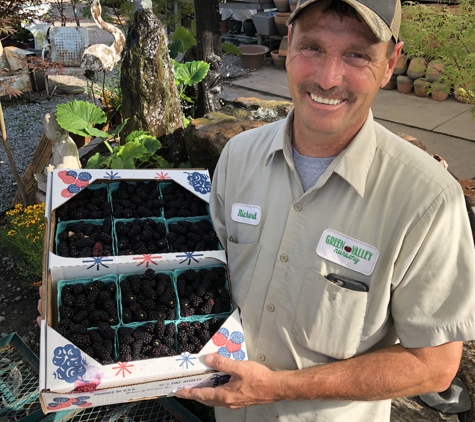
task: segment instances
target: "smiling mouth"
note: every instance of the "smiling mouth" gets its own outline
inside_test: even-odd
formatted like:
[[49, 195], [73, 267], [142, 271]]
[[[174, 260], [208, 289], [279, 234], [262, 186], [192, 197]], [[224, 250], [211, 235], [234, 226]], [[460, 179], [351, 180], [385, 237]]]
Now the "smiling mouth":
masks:
[[310, 93], [310, 96], [313, 101], [320, 104], [331, 105], [337, 105], [343, 102], [345, 100], [335, 99], [330, 99], [318, 96], [314, 94]]

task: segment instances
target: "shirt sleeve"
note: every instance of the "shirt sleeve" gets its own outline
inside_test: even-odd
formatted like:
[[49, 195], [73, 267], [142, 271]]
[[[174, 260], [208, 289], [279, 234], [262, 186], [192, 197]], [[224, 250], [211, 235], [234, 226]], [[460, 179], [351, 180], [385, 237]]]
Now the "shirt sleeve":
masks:
[[458, 182], [454, 182], [439, 194], [406, 237], [394, 267], [394, 280], [401, 280], [394, 282], [391, 303], [391, 310], [397, 334], [403, 347], [412, 348], [434, 346], [453, 341], [475, 339], [475, 269], [475, 250], [464, 198]]

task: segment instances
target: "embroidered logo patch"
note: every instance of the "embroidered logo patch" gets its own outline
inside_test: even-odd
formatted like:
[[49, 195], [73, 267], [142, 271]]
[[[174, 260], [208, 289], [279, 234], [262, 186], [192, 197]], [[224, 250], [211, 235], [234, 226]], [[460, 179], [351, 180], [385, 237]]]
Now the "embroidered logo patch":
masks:
[[316, 250], [317, 254], [321, 257], [350, 269], [365, 275], [370, 275], [374, 269], [380, 252], [373, 246], [350, 237], [331, 229], [328, 229], [323, 232]]
[[261, 215], [261, 209], [259, 206], [243, 204], [239, 203], [234, 203], [232, 209], [232, 219], [237, 222], [253, 225], [257, 225], [260, 223]]

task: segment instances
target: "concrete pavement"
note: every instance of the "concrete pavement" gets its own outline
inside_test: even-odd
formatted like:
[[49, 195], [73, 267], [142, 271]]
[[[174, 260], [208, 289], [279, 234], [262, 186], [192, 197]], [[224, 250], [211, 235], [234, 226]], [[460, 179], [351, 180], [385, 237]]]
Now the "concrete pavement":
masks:
[[[413, 93], [408, 95], [401, 94], [396, 90], [380, 90], [377, 95], [373, 104], [373, 112], [376, 120], [389, 129], [411, 135], [424, 142], [429, 152], [443, 157], [449, 163], [449, 169], [457, 179], [470, 179], [475, 178], [475, 122], [470, 111], [473, 105], [458, 103], [451, 95], [447, 101], [438, 102], [428, 98], [417, 97]], [[278, 70], [271, 66], [264, 66], [257, 70], [249, 73], [246, 78], [231, 80], [224, 90], [229, 95], [245, 95], [265, 99], [274, 99], [278, 98], [290, 100], [290, 96], [287, 84], [287, 72], [283, 70]]]

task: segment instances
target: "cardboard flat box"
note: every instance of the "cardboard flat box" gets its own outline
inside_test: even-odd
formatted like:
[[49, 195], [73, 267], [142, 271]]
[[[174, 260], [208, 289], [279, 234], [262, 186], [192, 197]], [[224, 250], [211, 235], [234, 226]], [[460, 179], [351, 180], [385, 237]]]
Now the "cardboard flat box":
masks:
[[[142, 274], [151, 267], [155, 272], [172, 271], [192, 268], [197, 270], [214, 265], [226, 265], [226, 256], [223, 250], [140, 255], [75, 258], [60, 257], [53, 252], [54, 248], [57, 208], [83, 189], [95, 183], [112, 183], [118, 180], [135, 181], [174, 181], [205, 201], [209, 202], [210, 183], [207, 171], [201, 170], [77, 170], [66, 175], [64, 170], [56, 170], [49, 175], [45, 218], [49, 230], [46, 241], [45, 265], [49, 268], [44, 273], [43, 285], [45, 289], [45, 318], [41, 323], [40, 378], [40, 399], [43, 411], [47, 413], [70, 409], [95, 406], [174, 395], [178, 389], [197, 386], [216, 386], [227, 382], [229, 376], [215, 371], [205, 365], [202, 360], [207, 353], [218, 353], [236, 360], [247, 360], [247, 353], [238, 310], [231, 310], [221, 317], [224, 322], [220, 329], [204, 346], [199, 353], [193, 354], [186, 352], [174, 356], [102, 365], [77, 347], [55, 330], [58, 319], [58, 282], [64, 280], [90, 279], [105, 276], [120, 276], [126, 274]], [[176, 324], [187, 319], [181, 318], [178, 310]]]

